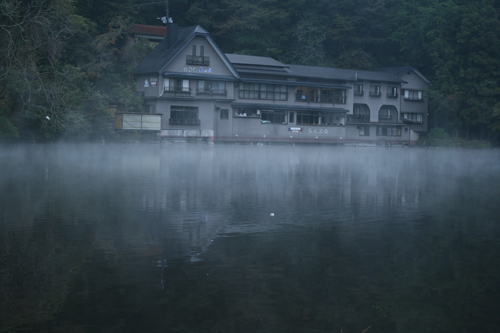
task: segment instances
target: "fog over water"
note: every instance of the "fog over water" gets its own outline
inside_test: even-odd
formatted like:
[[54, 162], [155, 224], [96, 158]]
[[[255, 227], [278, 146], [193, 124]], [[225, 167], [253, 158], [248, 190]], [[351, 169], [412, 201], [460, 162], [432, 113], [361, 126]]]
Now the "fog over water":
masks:
[[67, 332], [356, 332], [418, 332], [498, 332], [500, 295], [500, 150], [266, 145], [85, 145], [0, 145], [0, 331]]

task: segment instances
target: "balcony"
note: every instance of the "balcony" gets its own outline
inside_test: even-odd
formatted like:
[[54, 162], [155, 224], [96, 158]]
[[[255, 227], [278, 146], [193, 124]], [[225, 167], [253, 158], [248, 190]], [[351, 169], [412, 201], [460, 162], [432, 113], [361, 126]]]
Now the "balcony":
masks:
[[387, 98], [396, 98], [398, 97], [398, 93], [396, 92], [387, 92]]
[[379, 97], [381, 96], [381, 92], [379, 91], [370, 91], [369, 94], [370, 97]]
[[200, 125], [200, 119], [182, 119], [170, 118], [169, 120], [169, 124], [172, 125]]
[[347, 115], [347, 122], [350, 123], [369, 123], [370, 121], [370, 115], [368, 114], [355, 114], [351, 115]]
[[196, 93], [198, 94], [196, 95], [211, 95], [209, 96], [217, 95], [227, 97], [227, 90], [225, 89], [197, 89]]
[[193, 65], [208, 66], [210, 65], [210, 61], [208, 56], [202, 56], [186, 55], [186, 65]]
[[164, 91], [164, 95], [175, 95], [173, 96], [181, 95], [190, 96], [191, 94], [191, 89], [188, 87], [165, 87]]

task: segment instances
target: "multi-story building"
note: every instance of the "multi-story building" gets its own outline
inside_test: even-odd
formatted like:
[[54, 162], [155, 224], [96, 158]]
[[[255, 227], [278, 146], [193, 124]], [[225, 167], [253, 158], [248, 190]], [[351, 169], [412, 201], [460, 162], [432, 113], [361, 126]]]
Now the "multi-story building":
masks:
[[385, 68], [378, 71], [353, 70], [284, 64], [273, 58], [223, 53], [206, 30], [199, 26], [181, 28], [172, 23], [167, 26], [167, 36], [138, 66], [133, 72], [137, 80], [137, 86], [145, 101], [143, 117], [147, 114], [157, 117], [155, 125], [140, 124], [141, 128], [158, 130], [160, 138], [193, 137], [207, 138], [219, 142], [272, 142], [356, 144], [413, 144], [418, 138], [419, 133], [427, 130], [427, 91], [430, 83], [417, 69], [409, 67]]

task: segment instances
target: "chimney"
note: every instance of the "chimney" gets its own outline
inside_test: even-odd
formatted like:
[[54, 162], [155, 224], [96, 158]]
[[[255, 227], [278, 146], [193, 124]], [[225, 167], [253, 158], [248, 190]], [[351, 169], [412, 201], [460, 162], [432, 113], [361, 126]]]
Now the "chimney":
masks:
[[178, 24], [169, 22], [166, 25], [166, 31], [167, 47], [170, 49], [178, 40]]

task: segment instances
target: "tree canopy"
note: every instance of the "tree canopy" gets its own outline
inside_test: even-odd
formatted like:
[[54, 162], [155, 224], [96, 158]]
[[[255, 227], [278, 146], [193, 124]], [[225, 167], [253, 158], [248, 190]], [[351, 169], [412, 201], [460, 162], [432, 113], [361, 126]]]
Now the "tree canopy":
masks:
[[269, 56], [286, 63], [374, 70], [386, 66], [410, 65], [419, 69], [433, 84], [429, 95], [431, 128], [440, 127], [450, 135], [473, 139], [499, 140], [500, 126], [500, 37], [499, 2], [495, 0], [466, 1], [462, 0], [338, 0], [288, 1], [266, 0], [175, 0], [167, 1], [145, 0], [83, 0], [75, 2], [70, 0], [3, 0], [0, 6], [0, 139], [44, 140], [62, 137], [81, 139], [100, 139], [113, 135], [111, 114], [107, 111], [109, 105], [119, 103], [131, 111], [139, 110], [141, 101], [135, 91], [130, 71], [152, 48], [146, 43], [125, 43], [131, 23], [160, 25], [158, 18], [168, 14], [182, 26], [199, 24], [209, 31], [224, 52]]

